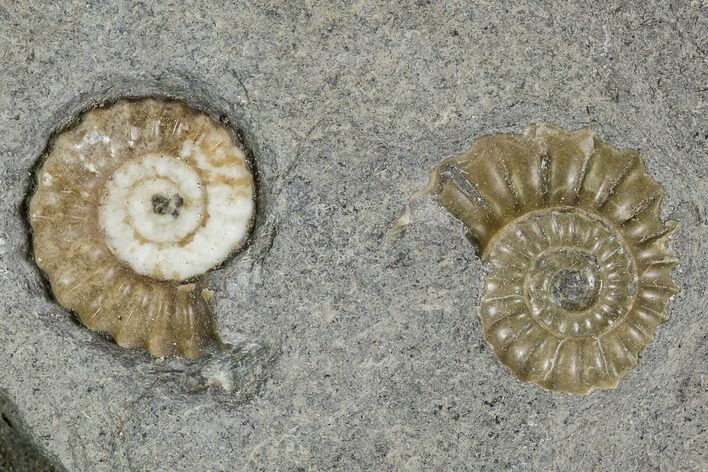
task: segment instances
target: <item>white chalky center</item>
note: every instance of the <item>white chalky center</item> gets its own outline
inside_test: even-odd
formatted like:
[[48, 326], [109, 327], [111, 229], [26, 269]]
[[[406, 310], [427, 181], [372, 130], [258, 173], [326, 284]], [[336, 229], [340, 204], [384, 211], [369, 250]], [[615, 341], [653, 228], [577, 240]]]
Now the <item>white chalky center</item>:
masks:
[[155, 154], [150, 154], [127, 162], [117, 170], [107, 182], [99, 211], [99, 221], [112, 251], [138, 273], [160, 279], [183, 280], [202, 274], [225, 259], [246, 235], [252, 211], [251, 198], [236, 198], [225, 188], [210, 189], [192, 165], [177, 157]]

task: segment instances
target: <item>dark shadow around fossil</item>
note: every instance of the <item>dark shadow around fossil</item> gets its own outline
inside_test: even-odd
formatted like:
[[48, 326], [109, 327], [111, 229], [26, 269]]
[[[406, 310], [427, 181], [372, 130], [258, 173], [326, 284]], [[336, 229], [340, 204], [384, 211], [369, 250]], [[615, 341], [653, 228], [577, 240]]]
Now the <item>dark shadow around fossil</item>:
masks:
[[639, 354], [653, 337], [656, 327], [666, 320], [666, 301], [679, 290], [670, 275], [678, 261], [666, 244], [677, 223], [660, 219], [661, 186], [647, 175], [638, 151], [618, 150], [603, 142], [589, 129], [569, 131], [547, 124], [532, 124], [522, 135], [502, 134], [480, 137], [467, 152], [443, 161], [433, 170], [427, 191], [468, 228], [470, 237], [490, 266], [479, 311], [485, 337], [500, 361], [518, 378], [549, 390], [579, 394], [616, 387], [621, 378], [637, 364]]
[[32, 229], [34, 258], [48, 279], [54, 296], [65, 308], [76, 313], [84, 326], [109, 335], [122, 347], [140, 347], [159, 357], [174, 354], [195, 359], [209, 341], [220, 345], [211, 306], [211, 292], [199, 282], [203, 274], [220, 265], [247, 242], [255, 217], [255, 185], [248, 152], [223, 124], [177, 100], [144, 98], [123, 100], [89, 110], [51, 141], [37, 172], [37, 184], [29, 204], [29, 220]]

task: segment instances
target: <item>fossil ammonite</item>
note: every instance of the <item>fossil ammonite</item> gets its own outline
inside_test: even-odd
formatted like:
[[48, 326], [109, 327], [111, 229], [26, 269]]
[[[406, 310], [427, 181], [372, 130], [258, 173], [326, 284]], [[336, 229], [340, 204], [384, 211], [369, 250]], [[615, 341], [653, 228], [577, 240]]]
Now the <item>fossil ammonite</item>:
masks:
[[546, 124], [533, 124], [522, 135], [502, 134], [480, 137], [465, 154], [445, 160], [434, 169], [429, 187], [439, 203], [464, 223], [483, 258], [490, 264], [479, 312], [485, 337], [500, 361], [521, 380], [531, 382], [549, 390], [583, 394], [595, 389], [612, 389], [637, 362], [640, 353], [653, 337], [656, 327], [666, 319], [665, 308], [668, 299], [679, 290], [669, 274], [678, 261], [665, 244], [677, 223], [660, 219], [661, 186], [647, 175], [638, 151], [616, 149], [603, 142], [589, 129], [570, 131]]
[[218, 339], [209, 301], [209, 291], [200, 285], [198, 277], [224, 261], [246, 242], [255, 214], [254, 179], [242, 144], [227, 128], [206, 114], [175, 100], [147, 99], [123, 100], [87, 111], [75, 125], [57, 135], [49, 147], [37, 175], [37, 186], [29, 206], [29, 219], [32, 227], [35, 260], [49, 280], [54, 295], [63, 306], [76, 313], [85, 327], [111, 335], [120, 346], [143, 348], [157, 357], [175, 353], [190, 358], [198, 356], [206, 342]]

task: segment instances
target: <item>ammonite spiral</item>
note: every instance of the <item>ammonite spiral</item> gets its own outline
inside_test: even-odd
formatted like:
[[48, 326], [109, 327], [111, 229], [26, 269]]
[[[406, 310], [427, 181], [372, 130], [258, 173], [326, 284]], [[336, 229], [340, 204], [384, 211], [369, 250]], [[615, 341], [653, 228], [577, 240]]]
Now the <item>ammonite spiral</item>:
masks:
[[547, 124], [533, 124], [522, 135], [502, 134], [481, 137], [464, 154], [445, 160], [434, 169], [429, 187], [439, 203], [465, 224], [472, 239], [491, 266], [484, 284], [484, 291], [479, 312], [485, 337], [500, 361], [521, 380], [531, 382], [549, 390], [581, 394], [597, 389], [613, 388], [637, 362], [640, 353], [653, 337], [656, 327], [665, 320], [666, 301], [679, 290], [669, 274], [678, 261], [665, 244], [677, 223], [660, 221], [661, 186], [646, 174], [640, 155], [635, 150], [617, 150], [601, 141], [589, 128], [570, 132]]
[[48, 278], [54, 295], [63, 306], [77, 314], [85, 327], [110, 334], [121, 347], [142, 347], [157, 357], [176, 353], [189, 358], [198, 356], [206, 342], [218, 339], [209, 301], [209, 291], [200, 286], [196, 278], [223, 262], [246, 242], [254, 218], [254, 181], [244, 149], [227, 128], [207, 115], [175, 100], [140, 99], [119, 101], [109, 106], [96, 108], [85, 113], [78, 123], [58, 135], [50, 145], [37, 176], [37, 186], [29, 207], [36, 262]]

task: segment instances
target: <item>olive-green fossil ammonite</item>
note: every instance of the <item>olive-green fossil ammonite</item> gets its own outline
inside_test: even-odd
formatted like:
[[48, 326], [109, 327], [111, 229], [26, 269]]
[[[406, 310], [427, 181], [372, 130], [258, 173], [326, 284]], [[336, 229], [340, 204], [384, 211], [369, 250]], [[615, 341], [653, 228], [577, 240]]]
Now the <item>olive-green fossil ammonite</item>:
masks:
[[429, 187], [439, 203], [465, 224], [472, 239], [490, 265], [479, 312], [485, 337], [500, 361], [520, 379], [553, 391], [584, 394], [592, 390], [613, 388], [638, 361], [639, 354], [653, 337], [656, 327], [666, 319], [665, 308], [668, 299], [679, 290], [670, 275], [678, 260], [665, 244], [677, 223], [660, 219], [661, 186], [646, 174], [640, 155], [635, 150], [617, 150], [602, 141], [589, 129], [569, 131], [547, 124], [533, 124], [522, 135], [502, 134], [480, 137], [466, 153], [443, 161], [433, 171]]

